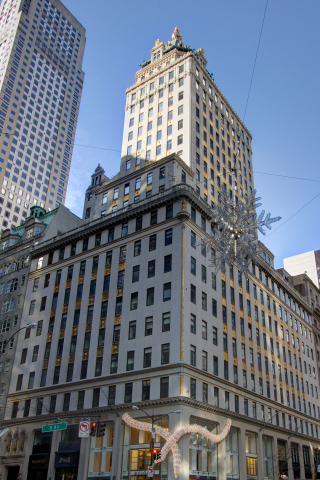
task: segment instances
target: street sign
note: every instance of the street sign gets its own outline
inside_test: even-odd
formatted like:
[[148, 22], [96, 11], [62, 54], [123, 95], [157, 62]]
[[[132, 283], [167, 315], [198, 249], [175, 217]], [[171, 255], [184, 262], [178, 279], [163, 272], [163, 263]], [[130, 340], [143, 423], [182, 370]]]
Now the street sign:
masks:
[[43, 425], [42, 429], [42, 433], [47, 432], [51, 432], [61, 430], [65, 430], [67, 427], [67, 422], [64, 422], [60, 423], [46, 425]]
[[147, 477], [153, 477], [154, 469], [153, 471], [153, 466], [148, 466], [147, 473]]
[[79, 424], [79, 429], [78, 436], [81, 437], [89, 437], [90, 423], [91, 422], [85, 421], [81, 421]]

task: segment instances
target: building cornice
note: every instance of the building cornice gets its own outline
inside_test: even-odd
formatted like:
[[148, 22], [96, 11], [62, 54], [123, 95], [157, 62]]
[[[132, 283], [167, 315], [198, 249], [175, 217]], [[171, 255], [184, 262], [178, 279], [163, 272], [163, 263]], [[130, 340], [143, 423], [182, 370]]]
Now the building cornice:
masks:
[[[193, 408], [195, 414], [191, 416], [202, 421], [205, 419], [212, 422], [217, 421], [207, 417], [206, 414], [211, 414], [216, 415], [225, 419], [229, 418], [233, 420], [246, 423], [250, 428], [250, 425], [264, 432], [275, 431], [289, 439], [295, 437], [319, 445], [319, 440], [304, 434], [270, 424], [264, 422], [244, 415], [227, 410], [186, 397], [177, 397], [139, 402], [134, 404], [144, 409], [153, 409], [159, 407], [172, 407], [183, 406]], [[6, 420], [1, 422], [1, 427], [17, 427], [29, 423], [42, 423], [50, 421], [54, 421], [62, 418], [68, 420], [75, 420], [74, 423], [78, 423], [80, 418], [99, 417], [103, 420], [113, 420], [116, 414], [122, 415], [124, 413], [128, 412], [132, 413], [133, 402], [128, 404], [124, 404], [79, 410], [49, 414], [49, 413], [42, 415], [26, 418], [24, 417], [12, 420]], [[135, 415], [137, 419], [146, 416], [138, 411]], [[200, 410], [204, 413], [204, 418], [196, 414]], [[225, 424], [219, 424], [222, 429]], [[112, 418], [108, 417], [112, 414]], [[236, 424], [234, 428], [238, 428]]]

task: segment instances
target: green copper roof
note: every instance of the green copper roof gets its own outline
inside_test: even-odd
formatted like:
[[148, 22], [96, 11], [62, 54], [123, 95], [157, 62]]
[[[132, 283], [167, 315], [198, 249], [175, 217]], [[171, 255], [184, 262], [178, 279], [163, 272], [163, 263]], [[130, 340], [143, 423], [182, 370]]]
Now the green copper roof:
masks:
[[[57, 212], [59, 207], [57, 207], [57, 208], [50, 211], [40, 217], [36, 217], [38, 221], [46, 225], [45, 229], [43, 230], [43, 234], [47, 229], [48, 227], [51, 223], [54, 217]], [[29, 215], [26, 219], [24, 223], [12, 229], [11, 230], [12, 233], [20, 236], [19, 242], [22, 242], [24, 238], [25, 230], [25, 226], [26, 222], [33, 216]]]

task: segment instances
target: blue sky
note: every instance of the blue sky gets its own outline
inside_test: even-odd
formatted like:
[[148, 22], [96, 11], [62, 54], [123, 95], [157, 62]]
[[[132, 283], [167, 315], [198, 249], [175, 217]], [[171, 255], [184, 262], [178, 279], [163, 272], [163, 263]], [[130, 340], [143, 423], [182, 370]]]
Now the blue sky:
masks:
[[[169, 40], [176, 25], [180, 28], [184, 43], [196, 49], [202, 47], [216, 83], [240, 117], [243, 118], [266, 0], [191, 1], [163, 3], [140, 0], [136, 2], [125, 0], [114, 2], [107, 0], [63, 0], [66, 6], [86, 28], [86, 45], [83, 66], [85, 79], [75, 143], [108, 148], [110, 151], [75, 146], [65, 206], [81, 217], [85, 189], [89, 186], [91, 173], [99, 162], [110, 177], [119, 171], [126, 88], [134, 83], [134, 75], [143, 59], [149, 59], [151, 50], [157, 38], [165, 42]], [[320, 248], [319, 225], [320, 196], [284, 225], [280, 226], [320, 192], [319, 153], [318, 143], [320, 122], [319, 69], [320, 48], [318, 22], [320, 15], [320, 0], [269, 0], [245, 121], [253, 137], [253, 172], [264, 172], [270, 175], [255, 174], [255, 185], [263, 201], [263, 209], [283, 218], [273, 228], [271, 235], [261, 239], [276, 256], [276, 267], [282, 267], [284, 257]], [[305, 178], [318, 181], [307, 181], [278, 177], [270, 174]]]

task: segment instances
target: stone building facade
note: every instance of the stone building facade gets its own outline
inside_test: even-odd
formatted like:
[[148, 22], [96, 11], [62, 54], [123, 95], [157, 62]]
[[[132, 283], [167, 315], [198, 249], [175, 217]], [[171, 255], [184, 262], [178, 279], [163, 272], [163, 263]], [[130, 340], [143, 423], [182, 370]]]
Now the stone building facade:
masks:
[[[245, 139], [248, 132], [228, 106], [230, 135], [226, 123], [225, 103], [208, 90], [205, 96], [198, 84], [188, 93], [197, 104], [197, 94], [206, 99], [206, 114], [212, 112], [212, 128], [218, 129], [222, 150], [213, 149], [212, 177], [206, 160], [209, 150], [190, 150], [190, 156], [172, 152], [155, 159], [131, 150], [122, 158], [120, 173], [109, 180], [98, 165], [85, 196], [83, 223], [54, 238], [37, 244], [32, 251], [21, 326], [43, 318], [42, 335], [19, 336], [3, 426], [9, 429], [0, 439], [1, 474], [5, 477], [9, 465], [19, 467], [22, 478], [82, 479], [145, 480], [150, 462], [150, 435], [126, 426], [120, 417], [126, 412], [146, 422], [161, 416], [160, 425], [172, 431], [191, 422], [204, 426], [214, 433], [220, 433], [229, 417], [233, 427], [225, 442], [218, 445], [209, 442], [201, 435], [186, 435], [178, 442], [182, 460], [180, 478], [263, 480], [278, 478], [314, 478], [319, 461], [320, 438], [319, 369], [315, 330], [319, 324], [319, 317], [310, 300], [285, 272], [275, 270], [273, 255], [262, 243], [260, 265], [252, 265], [247, 278], [235, 266], [216, 272], [209, 265], [215, 250], [207, 251], [203, 241], [211, 228], [211, 202], [219, 201], [219, 192], [232, 190], [217, 156], [237, 169], [237, 201], [253, 187], [253, 178], [249, 179], [249, 153], [242, 153], [242, 130]], [[184, 58], [208, 81], [202, 50], [196, 54], [182, 44], [176, 29], [172, 42], [165, 47], [157, 42], [151, 62], [142, 66], [136, 82], [149, 82], [167, 63], [152, 71], [150, 65], [171, 53], [178, 63]], [[106, 421], [106, 436], [78, 438], [79, 421], [84, 419]], [[172, 455], [154, 471], [154, 479], [173, 479]], [[39, 349], [35, 364], [21, 364], [20, 353], [26, 348], [29, 356], [37, 345]], [[41, 433], [42, 426], [65, 420], [68, 425], [66, 430]], [[162, 446], [161, 439], [155, 436], [155, 448]], [[159, 119], [162, 110], [153, 105]], [[203, 169], [198, 169], [197, 152]]]

